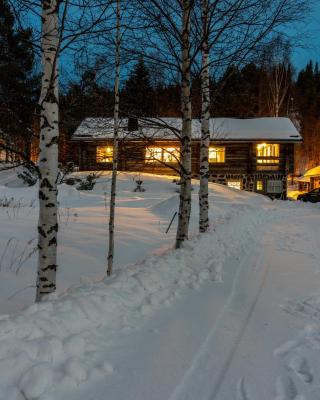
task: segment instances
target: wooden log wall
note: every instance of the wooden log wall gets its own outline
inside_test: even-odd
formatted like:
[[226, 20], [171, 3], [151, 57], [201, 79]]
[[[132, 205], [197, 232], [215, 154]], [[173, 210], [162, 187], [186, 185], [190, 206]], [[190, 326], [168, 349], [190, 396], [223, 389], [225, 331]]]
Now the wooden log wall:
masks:
[[[294, 144], [280, 144], [280, 152], [279, 163], [269, 164], [261, 164], [257, 163], [256, 150], [256, 143], [226, 143], [216, 142], [211, 145], [225, 147], [226, 151], [224, 163], [210, 163], [210, 174], [254, 174], [268, 171], [268, 167], [270, 167], [269, 172], [280, 173], [288, 173], [293, 171], [294, 159], [293, 160], [294, 148]], [[119, 170], [126, 171], [151, 172], [149, 173], [177, 175], [179, 167], [177, 163], [173, 163], [168, 165], [158, 162], [145, 162], [145, 148], [149, 146], [163, 147], [179, 147], [179, 143], [170, 141], [154, 141], [153, 143], [140, 141], [123, 142], [119, 141]], [[112, 142], [108, 141], [95, 142], [93, 141], [73, 142], [70, 147], [71, 153], [68, 157], [69, 161], [73, 161], [82, 170], [111, 170], [111, 163], [98, 163], [96, 159], [96, 146], [112, 146]], [[192, 165], [193, 177], [199, 177], [199, 163], [200, 145], [198, 141], [194, 141], [192, 145]]]

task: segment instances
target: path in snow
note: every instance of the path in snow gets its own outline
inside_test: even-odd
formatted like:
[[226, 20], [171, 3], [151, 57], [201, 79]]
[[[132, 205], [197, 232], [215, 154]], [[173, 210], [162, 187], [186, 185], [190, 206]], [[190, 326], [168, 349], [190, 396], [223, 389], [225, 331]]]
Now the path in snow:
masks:
[[[174, 307], [159, 311], [143, 325], [142, 329], [137, 332], [120, 334], [116, 344], [110, 347], [106, 356], [113, 365], [115, 373], [104, 381], [91, 386], [85, 384], [77, 390], [69, 393], [62, 393], [55, 399], [61, 399], [67, 394], [68, 399], [117, 400], [234, 400], [318, 400], [320, 396], [319, 384], [320, 380], [319, 367], [319, 347], [310, 352], [310, 347], [297, 341], [287, 341], [304, 327], [305, 320], [297, 317], [299, 313], [291, 308], [289, 313], [286, 307], [290, 300], [302, 298], [310, 293], [318, 291], [320, 282], [318, 263], [320, 256], [318, 237], [319, 216], [315, 213], [316, 208], [284, 204], [270, 221], [261, 226], [255, 242], [238, 257], [230, 257], [224, 266], [222, 283], [212, 282], [177, 302]], [[316, 350], [318, 358], [314, 356]]]

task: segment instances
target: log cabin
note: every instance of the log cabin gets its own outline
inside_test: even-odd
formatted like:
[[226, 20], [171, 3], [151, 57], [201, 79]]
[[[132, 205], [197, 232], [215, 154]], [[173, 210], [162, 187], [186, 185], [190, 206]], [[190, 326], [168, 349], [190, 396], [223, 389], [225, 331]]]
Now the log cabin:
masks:
[[[210, 119], [210, 142], [209, 153], [210, 181], [237, 189], [255, 192], [268, 195], [273, 198], [286, 199], [287, 191], [287, 175], [293, 171], [294, 159], [294, 144], [299, 142], [303, 139], [289, 118], [267, 118], [248, 119], [216, 118]], [[180, 151], [181, 119], [173, 118], [144, 118], [143, 120], [127, 119], [121, 120], [119, 132], [119, 170], [143, 172], [158, 174], [179, 175], [180, 165]], [[108, 170], [112, 169], [113, 145], [113, 120], [106, 118], [87, 118], [79, 126], [72, 136], [71, 141], [73, 149], [72, 161], [79, 166], [79, 170]], [[192, 178], [199, 178], [201, 122], [195, 118], [192, 122]]]

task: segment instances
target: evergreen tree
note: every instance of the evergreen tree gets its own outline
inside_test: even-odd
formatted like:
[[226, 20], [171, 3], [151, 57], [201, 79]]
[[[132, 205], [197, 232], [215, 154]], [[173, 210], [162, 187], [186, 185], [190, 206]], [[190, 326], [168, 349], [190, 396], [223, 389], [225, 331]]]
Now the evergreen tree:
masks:
[[319, 68], [310, 61], [305, 68], [299, 74], [295, 87], [294, 100], [295, 110], [298, 115], [303, 139], [303, 143], [298, 148], [296, 154], [296, 172], [301, 175], [304, 171], [320, 164], [320, 151], [319, 147], [320, 135], [320, 89]]
[[241, 69], [239, 67], [232, 65], [228, 67], [226, 71], [219, 81], [216, 83], [214, 91], [215, 93], [213, 111], [212, 109], [213, 115], [220, 117], [229, 117], [248, 118], [257, 116], [259, 113], [259, 90], [261, 75], [261, 71], [256, 65], [251, 63], [245, 66]]
[[153, 105], [153, 90], [151, 86], [150, 79], [149, 71], [144, 62], [142, 57], [138, 62], [129, 76], [126, 82], [124, 91], [124, 95], [123, 110], [127, 115], [135, 117], [143, 117], [141, 116], [149, 117], [154, 114]]
[[19, 151], [28, 153], [32, 135], [32, 125], [34, 121], [34, 109], [36, 104], [37, 94], [37, 80], [33, 75], [34, 55], [31, 42], [32, 37], [32, 33], [30, 29], [22, 30], [16, 28], [13, 14], [6, 0], [0, 0], [0, 104], [0, 128], [5, 141], [9, 145]]
[[81, 122], [84, 119], [88, 117], [111, 117], [113, 114], [113, 96], [112, 91], [103, 87], [97, 82], [97, 78], [95, 68], [91, 68], [84, 71], [79, 82], [71, 83], [65, 95], [61, 96], [60, 105], [63, 125], [69, 135], [71, 134]]

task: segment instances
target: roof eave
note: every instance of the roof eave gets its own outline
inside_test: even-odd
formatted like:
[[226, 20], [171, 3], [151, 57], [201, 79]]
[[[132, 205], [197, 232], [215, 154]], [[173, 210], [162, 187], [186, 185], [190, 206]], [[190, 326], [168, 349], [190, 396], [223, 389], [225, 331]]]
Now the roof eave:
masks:
[[[272, 139], [268, 138], [246, 139], [220, 139], [210, 138], [210, 141], [215, 142], [223, 143], [227, 142], [240, 143], [256, 143], [260, 142], [275, 143], [300, 143], [304, 140], [301, 138], [296, 138], [276, 139], [278, 138]], [[80, 137], [71, 137], [71, 141], [100, 141], [113, 140], [113, 137], [98, 137], [82, 136]], [[148, 140], [166, 141], [177, 141], [177, 138], [150, 138]], [[134, 141], [147, 140], [148, 138], [120, 138], [120, 140], [123, 139]], [[200, 138], [192, 138], [193, 141], [200, 141]]]

